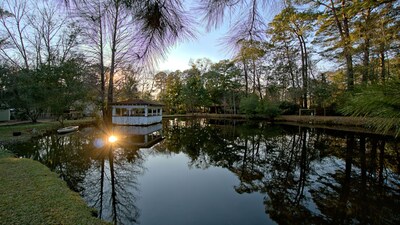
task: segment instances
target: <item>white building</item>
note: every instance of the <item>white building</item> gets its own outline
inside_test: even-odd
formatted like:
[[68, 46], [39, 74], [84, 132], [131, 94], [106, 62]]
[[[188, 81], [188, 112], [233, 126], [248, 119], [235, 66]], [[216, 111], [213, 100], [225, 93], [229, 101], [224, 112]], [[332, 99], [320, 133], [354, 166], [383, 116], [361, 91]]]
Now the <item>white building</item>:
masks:
[[135, 99], [131, 100], [113, 103], [112, 106], [112, 123], [116, 125], [148, 125], [162, 122], [162, 108], [163, 104], [156, 102], [147, 100]]

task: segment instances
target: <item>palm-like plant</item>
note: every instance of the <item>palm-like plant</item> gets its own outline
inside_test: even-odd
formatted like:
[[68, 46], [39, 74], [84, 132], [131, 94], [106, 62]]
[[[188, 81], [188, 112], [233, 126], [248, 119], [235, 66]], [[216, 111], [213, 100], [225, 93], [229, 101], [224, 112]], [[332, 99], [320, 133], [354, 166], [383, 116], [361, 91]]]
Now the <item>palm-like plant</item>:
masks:
[[349, 98], [345, 105], [341, 110], [345, 115], [359, 116], [372, 118], [372, 124], [378, 132], [385, 134], [393, 128], [397, 137], [400, 133], [400, 79], [395, 79], [382, 84], [372, 85], [365, 88], [365, 89]]

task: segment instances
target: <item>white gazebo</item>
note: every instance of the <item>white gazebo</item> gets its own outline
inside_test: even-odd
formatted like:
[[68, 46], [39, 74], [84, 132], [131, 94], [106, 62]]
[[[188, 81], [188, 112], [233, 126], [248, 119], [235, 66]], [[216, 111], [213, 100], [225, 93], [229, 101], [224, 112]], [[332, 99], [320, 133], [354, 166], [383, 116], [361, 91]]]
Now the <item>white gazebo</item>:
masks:
[[148, 125], [162, 122], [162, 108], [163, 104], [156, 102], [147, 100], [135, 99], [133, 100], [124, 101], [120, 102], [116, 102], [112, 104], [112, 123], [116, 125]]

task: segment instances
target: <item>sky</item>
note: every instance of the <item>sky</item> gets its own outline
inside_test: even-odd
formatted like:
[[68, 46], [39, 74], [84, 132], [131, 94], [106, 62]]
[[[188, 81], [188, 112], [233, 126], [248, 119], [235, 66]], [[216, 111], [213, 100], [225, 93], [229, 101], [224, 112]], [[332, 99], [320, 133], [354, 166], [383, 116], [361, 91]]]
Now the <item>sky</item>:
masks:
[[159, 65], [159, 70], [163, 71], [166, 70], [172, 71], [179, 70], [183, 71], [190, 68], [189, 64], [189, 60], [192, 59], [208, 58], [214, 63], [219, 61], [219, 60], [232, 58], [227, 51], [225, 51], [220, 39], [224, 37], [227, 34], [228, 26], [226, 24], [219, 29], [206, 32], [204, 28], [199, 28], [199, 33], [197, 39], [192, 40], [178, 43], [173, 47], [171, 49], [166, 60], [162, 61]]
[[[228, 51], [221, 41], [221, 39], [227, 35], [230, 27], [235, 21], [237, 18], [238, 13], [228, 14], [226, 15], [231, 15], [224, 18], [224, 22], [218, 29], [214, 29], [209, 32], [206, 32], [205, 26], [198, 27], [198, 32], [197, 39], [178, 43], [173, 47], [171, 49], [166, 59], [158, 64], [159, 71], [171, 71], [180, 70], [182, 71], [190, 68], [189, 64], [189, 60], [192, 59], [208, 58], [214, 63], [224, 59], [230, 59], [233, 57], [231, 52]], [[272, 20], [274, 15], [279, 12], [277, 5], [271, 4], [270, 9], [264, 13], [266, 22], [267, 23]], [[195, 5], [196, 0], [184, 0], [189, 5]]]
[[[229, 28], [229, 24], [227, 23], [225, 17], [225, 22], [221, 25], [219, 29], [214, 29], [209, 32], [206, 32], [205, 26], [202, 26], [200, 18], [195, 18], [199, 25], [196, 29], [198, 31], [196, 39], [191, 40], [187, 40], [183, 42], [179, 42], [174, 46], [170, 50], [167, 58], [159, 63], [159, 70], [164, 71], [173, 71], [180, 70], [182, 71], [190, 68], [189, 64], [189, 60], [192, 59], [208, 58], [214, 63], [220, 60], [231, 58], [223, 50], [221, 45], [219, 45], [220, 41], [219, 39], [225, 36]], [[190, 9], [194, 7], [198, 6], [198, 0], [184, 0], [184, 5], [185, 9], [191, 11]]]

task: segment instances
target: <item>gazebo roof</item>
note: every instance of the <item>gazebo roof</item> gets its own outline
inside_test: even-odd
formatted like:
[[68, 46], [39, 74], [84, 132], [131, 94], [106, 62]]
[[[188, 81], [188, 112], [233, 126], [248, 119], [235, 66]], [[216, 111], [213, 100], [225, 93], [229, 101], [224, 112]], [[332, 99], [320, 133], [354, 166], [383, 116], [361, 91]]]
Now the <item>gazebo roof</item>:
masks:
[[139, 105], [156, 106], [163, 106], [163, 104], [162, 103], [148, 100], [138, 99], [133, 99], [129, 100], [117, 102], [112, 103], [112, 105]]

